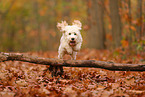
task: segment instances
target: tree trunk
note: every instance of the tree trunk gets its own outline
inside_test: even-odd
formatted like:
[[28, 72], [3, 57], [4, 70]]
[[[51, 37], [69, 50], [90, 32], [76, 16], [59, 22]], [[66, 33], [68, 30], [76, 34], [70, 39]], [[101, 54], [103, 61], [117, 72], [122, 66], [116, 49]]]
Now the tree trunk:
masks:
[[36, 1], [38, 0], [34, 1], [34, 11], [36, 23], [36, 28], [37, 34], [36, 32], [37, 36], [37, 40], [36, 38], [37, 42], [37, 48], [36, 46], [37, 50], [42, 50], [41, 36], [40, 22], [40, 18], [39, 20], [40, 16], [39, 14], [38, 10], [39, 12], [38, 1]]
[[132, 41], [134, 36], [135, 38], [135, 33], [131, 28], [132, 24], [131, 20], [132, 21], [131, 8], [131, 0], [129, 0], [127, 1], [128, 5], [128, 7], [129, 13], [128, 11], [129, 22], [128, 20], [129, 26], [129, 33], [128, 38], [129, 44], [129, 48], [132, 49], [131, 44], [132, 46]]
[[[143, 27], [142, 25], [143, 29], [142, 27], [143, 35], [144, 37], [145, 35], [145, 22], [143, 22]], [[145, 10], [143, 10], [143, 18], [145, 21]], [[145, 0], [143, 3], [143, 9], [145, 9]]]
[[138, 22], [137, 27], [137, 32], [139, 35], [138, 34], [138, 39], [142, 39], [141, 38], [143, 34], [142, 33], [142, 0], [137, 0], [137, 18]]
[[[50, 17], [50, 14], [48, 14], [48, 18], [49, 16], [50, 18], [48, 22], [48, 26], [49, 24], [48, 30], [50, 31], [49, 34], [48, 46], [49, 46], [47, 50], [57, 50], [56, 47], [58, 47], [59, 40], [59, 36], [57, 32], [56, 31], [57, 26], [56, 28], [57, 23], [56, 19], [57, 15], [57, 11], [56, 13], [57, 9], [53, 6], [56, 6], [58, 2], [56, 1], [58, 0], [49, 0], [50, 4], [49, 6], [53, 11], [52, 15]], [[53, 19], [53, 22], [51, 22], [52, 20], [50, 19]]]
[[14, 45], [15, 37], [15, 31], [16, 31], [14, 26], [12, 25], [10, 25], [11, 30], [7, 30], [10, 31], [9, 36], [8, 40], [9, 38], [9, 44], [8, 51], [13, 52], [15, 49], [15, 43]]
[[[21, 51], [25, 51], [29, 50], [30, 47], [27, 47], [28, 43], [28, 37], [27, 39], [28, 33], [26, 30], [26, 26], [27, 24], [25, 20], [21, 20], [21, 28], [23, 32], [23, 39], [21, 41]], [[25, 41], [25, 42], [24, 43], [24, 41]], [[25, 49], [24, 50], [24, 48], [25, 48]]]
[[109, 4], [110, 3], [109, 7], [110, 6], [111, 17], [112, 27], [112, 33], [114, 44], [113, 42], [113, 47], [115, 47], [115, 48], [120, 46], [121, 44], [121, 37], [122, 39], [121, 35], [122, 37], [121, 33], [122, 29], [121, 28], [121, 22], [119, 13], [119, 9], [118, 2], [120, 0], [110, 0]]
[[[3, 39], [3, 34], [6, 22], [5, 23], [6, 18], [9, 13], [15, 2], [15, 0], [12, 0], [8, 8], [3, 12], [0, 11], [0, 37], [2, 41]], [[2, 45], [2, 42], [0, 42], [0, 45]], [[13, 32], [12, 30], [11, 35]], [[10, 52], [12, 50], [11, 48]], [[13, 31], [13, 28], [12, 29]], [[11, 38], [11, 37], [10, 36], [10, 38]], [[1, 49], [1, 48], [0, 47], [0, 49]]]
[[97, 35], [98, 33], [97, 37], [98, 35], [97, 39], [98, 37], [98, 42], [97, 42], [99, 50], [100, 49], [104, 49], [105, 47], [105, 42], [106, 40], [104, 26], [104, 11], [103, 7], [104, 5], [104, 1], [102, 0], [97, 0], [97, 13], [96, 11], [97, 15], [97, 30], [98, 28], [97, 32], [98, 31]]
[[88, 40], [88, 45], [90, 48], [103, 49], [105, 48], [105, 43], [104, 45], [105, 41], [105, 37], [104, 28], [104, 23], [103, 18], [104, 20], [103, 15], [104, 17], [103, 9], [102, 4], [103, 6], [103, 1], [101, 0], [88, 0], [88, 16], [89, 26], [90, 28], [88, 32], [88, 38], [89, 42]]
[[[71, 9], [70, 6], [72, 2], [72, 0], [65, 0], [65, 4], [66, 3], [64, 7], [63, 5], [63, 14], [62, 19], [68, 21], [66, 22], [70, 22], [71, 18], [70, 13], [71, 13]], [[64, 4], [64, 1], [63, 2]]]

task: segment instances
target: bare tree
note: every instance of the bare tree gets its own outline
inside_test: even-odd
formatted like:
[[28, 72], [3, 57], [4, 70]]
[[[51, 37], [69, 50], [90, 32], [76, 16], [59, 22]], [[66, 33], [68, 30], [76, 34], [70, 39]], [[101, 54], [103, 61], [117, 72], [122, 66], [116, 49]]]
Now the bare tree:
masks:
[[37, 46], [37, 50], [41, 50], [42, 46], [41, 39], [41, 35], [40, 22], [40, 18], [39, 20], [40, 16], [38, 11], [39, 11], [38, 1], [36, 1], [38, 0], [34, 1], [33, 5], [34, 7], [34, 11], [36, 23], [37, 37], [37, 44], [38, 42]]
[[[142, 28], [143, 34], [144, 37], [145, 35], [145, 22], [143, 22], [142, 26], [143, 24], [143, 30]], [[143, 16], [144, 14], [143, 18], [145, 19], [145, 10], [143, 10]], [[145, 0], [143, 3], [144, 6], [142, 7], [145, 8]]]
[[[49, 24], [48, 22], [49, 28], [48, 26], [49, 31], [54, 31], [52, 33], [50, 32], [52, 34], [49, 34], [49, 38], [48, 45], [49, 45], [48, 50], [52, 50], [56, 49], [56, 44], [58, 47], [59, 39], [59, 34], [57, 33], [57, 29], [56, 24], [57, 26], [57, 19], [56, 21], [57, 15], [57, 9], [53, 6], [57, 6], [57, 2], [58, 4], [57, 0], [49, 0], [49, 2], [51, 2], [49, 6], [53, 11], [53, 12], [51, 16], [48, 14], [48, 18], [49, 17], [51, 18], [48, 20]], [[54, 22], [53, 23], [49, 22], [52, 21], [50, 19], [54, 19]]]
[[[0, 38], [2, 38], [2, 36], [1, 36], [3, 32], [4, 28], [5, 20], [7, 15], [13, 6], [15, 2], [15, 0], [12, 0], [8, 8], [3, 12], [0, 11]], [[13, 33], [13, 32], [12, 31], [12, 33]]]
[[131, 28], [132, 24], [131, 20], [132, 21], [131, 8], [131, 0], [127, 0], [128, 8], [129, 12], [128, 13], [128, 18], [129, 22], [128, 20], [129, 26], [129, 33], [128, 37], [129, 43], [130, 45], [129, 46], [131, 50], [131, 45], [133, 38], [133, 37], [135, 34], [135, 33]]
[[112, 27], [112, 34], [114, 43], [113, 44], [114, 47], [119, 47], [121, 44], [121, 37], [122, 39], [121, 34], [122, 30], [121, 26], [121, 22], [119, 12], [119, 8], [118, 4], [119, 0], [110, 0], [109, 4], [110, 3], [109, 7], [110, 6], [111, 17]]
[[104, 1], [102, 0], [97, 0], [97, 27], [98, 31], [97, 29], [98, 33], [98, 37], [99, 35], [98, 39], [98, 43], [97, 41], [98, 46], [100, 49], [104, 49], [105, 47], [105, 42], [106, 40], [104, 26], [104, 11], [103, 7], [104, 5]]
[[104, 17], [103, 9], [102, 4], [103, 6], [103, 1], [101, 0], [88, 0], [88, 19], [90, 30], [89, 28], [88, 35], [89, 43], [88, 45], [90, 48], [103, 49], [105, 48], [105, 43], [104, 45], [105, 41], [105, 37], [104, 28], [104, 23], [103, 18], [104, 20], [103, 15]]
[[139, 33], [138, 39], [139, 38], [140, 39], [143, 34], [142, 33], [142, 0], [137, 0], [137, 8], [138, 6], [137, 10], [137, 14], [138, 24], [136, 30], [137, 28], [137, 33]]
[[71, 8], [70, 7], [72, 0], [65, 0], [66, 5], [64, 6], [63, 7], [64, 10], [62, 18], [67, 21], [70, 22], [71, 18], [70, 20]]

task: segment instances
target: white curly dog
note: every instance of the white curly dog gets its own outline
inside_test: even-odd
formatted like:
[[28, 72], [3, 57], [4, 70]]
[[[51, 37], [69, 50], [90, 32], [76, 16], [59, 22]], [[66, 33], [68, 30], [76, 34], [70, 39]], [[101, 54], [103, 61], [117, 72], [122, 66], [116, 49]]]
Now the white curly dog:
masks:
[[78, 20], [74, 20], [72, 23], [72, 25], [67, 25], [69, 24], [65, 21], [61, 21], [63, 22], [57, 24], [58, 29], [62, 32], [63, 32], [60, 42], [60, 44], [58, 52], [59, 53], [58, 56], [59, 59], [63, 59], [63, 57], [66, 53], [67, 54], [71, 55], [71, 57], [73, 60], [76, 59], [77, 52], [81, 49], [82, 41], [82, 37], [80, 32], [82, 25], [80, 21]]

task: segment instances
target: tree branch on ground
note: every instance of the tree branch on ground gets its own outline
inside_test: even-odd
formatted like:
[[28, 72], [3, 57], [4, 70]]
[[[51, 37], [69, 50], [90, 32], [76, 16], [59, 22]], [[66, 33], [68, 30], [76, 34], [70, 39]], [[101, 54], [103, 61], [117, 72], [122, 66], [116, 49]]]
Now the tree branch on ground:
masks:
[[115, 71], [145, 71], [145, 64], [125, 64], [119, 63], [107, 62], [103, 61], [89, 60], [66, 60], [51, 58], [35, 57], [27, 54], [17, 53], [7, 53], [1, 52], [0, 55], [0, 62], [11, 61], [9, 60], [14, 61], [20, 61], [32, 63], [46, 65], [57, 66], [74, 67], [85, 67], [98, 68], [110, 70]]

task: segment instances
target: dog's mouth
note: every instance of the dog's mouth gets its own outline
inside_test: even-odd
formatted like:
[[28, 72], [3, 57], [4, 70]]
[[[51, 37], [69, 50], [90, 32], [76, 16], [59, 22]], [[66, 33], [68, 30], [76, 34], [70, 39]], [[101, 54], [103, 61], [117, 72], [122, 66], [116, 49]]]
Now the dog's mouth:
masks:
[[76, 41], [70, 41], [69, 44], [71, 46], [75, 46], [76, 45]]

